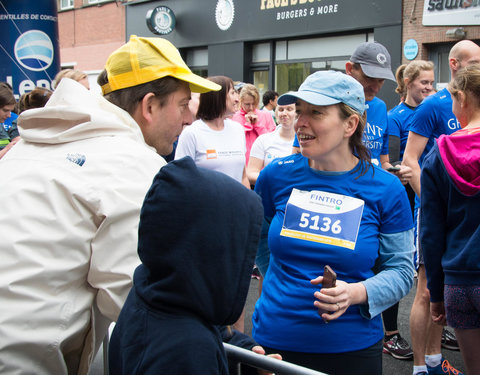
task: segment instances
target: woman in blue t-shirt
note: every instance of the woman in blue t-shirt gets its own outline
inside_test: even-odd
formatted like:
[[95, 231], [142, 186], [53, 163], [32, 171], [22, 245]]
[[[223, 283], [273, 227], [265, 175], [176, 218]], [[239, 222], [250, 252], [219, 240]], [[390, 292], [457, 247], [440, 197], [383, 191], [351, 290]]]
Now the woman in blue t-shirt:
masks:
[[[413, 223], [405, 191], [397, 177], [371, 164], [369, 154], [362, 142], [365, 100], [362, 86], [354, 79], [340, 72], [320, 71], [309, 76], [297, 91], [279, 97], [279, 105], [295, 103], [298, 117], [295, 129], [299, 140], [301, 153], [277, 159], [264, 168], [260, 174], [255, 189], [261, 197], [264, 205], [265, 222], [271, 222], [267, 241], [271, 252], [269, 267], [265, 277], [262, 294], [256, 305], [253, 320], [253, 336], [269, 352], [281, 353], [284, 360], [328, 373], [343, 374], [381, 374], [383, 330], [380, 313], [408, 293], [413, 283]], [[336, 287], [319, 289], [325, 264], [330, 265], [337, 275]]]
[[389, 128], [389, 157], [393, 165], [402, 160], [408, 137], [411, 119], [415, 110], [425, 98], [433, 94], [434, 72], [434, 65], [431, 61], [419, 60], [414, 60], [407, 64], [402, 65], [396, 70], [397, 87], [395, 91], [399, 94], [402, 102], [388, 112]]
[[[434, 73], [434, 65], [432, 62], [423, 60], [414, 60], [407, 64], [401, 65], [396, 71], [397, 88], [395, 90], [400, 96], [402, 102], [388, 112], [389, 146], [389, 158], [393, 166], [399, 166], [403, 158], [403, 155], [407, 141], [411, 121], [416, 109], [424, 99], [433, 93]], [[397, 323], [398, 319], [399, 302], [383, 312], [382, 316], [384, 324], [385, 333], [384, 342], [384, 352], [389, 354], [398, 359], [411, 359], [413, 356], [413, 352], [408, 343], [400, 334]], [[415, 204], [415, 193], [409, 184], [403, 186], [405, 186], [413, 216]]]

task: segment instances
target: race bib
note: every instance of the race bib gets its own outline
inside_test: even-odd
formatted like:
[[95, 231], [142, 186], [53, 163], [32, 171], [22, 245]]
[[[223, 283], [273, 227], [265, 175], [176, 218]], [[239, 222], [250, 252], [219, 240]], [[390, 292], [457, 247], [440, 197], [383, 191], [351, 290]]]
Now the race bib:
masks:
[[286, 205], [283, 226], [280, 235], [288, 237], [327, 244], [346, 248], [354, 250], [364, 207], [364, 201], [360, 199], [338, 194], [321, 191], [302, 191], [294, 188]]

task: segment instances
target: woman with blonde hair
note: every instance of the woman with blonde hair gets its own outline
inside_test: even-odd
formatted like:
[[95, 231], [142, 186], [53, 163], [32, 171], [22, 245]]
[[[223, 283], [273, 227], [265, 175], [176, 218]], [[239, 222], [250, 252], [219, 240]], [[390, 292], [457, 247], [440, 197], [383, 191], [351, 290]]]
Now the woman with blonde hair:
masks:
[[438, 324], [453, 326], [468, 374], [480, 374], [480, 360], [478, 348], [480, 343], [480, 177], [480, 65], [476, 64], [460, 69], [447, 87], [452, 96], [452, 111], [463, 128], [450, 135], [440, 135], [431, 152], [423, 160], [421, 180], [420, 242], [424, 259], [428, 288], [430, 292], [430, 308], [433, 321]]
[[258, 109], [260, 98], [259, 92], [255, 86], [251, 84], [245, 84], [240, 91], [240, 110], [237, 111], [232, 118], [235, 121], [243, 125], [245, 131], [246, 143], [246, 159], [247, 165], [249, 160], [250, 152], [252, 145], [259, 135], [274, 131], [276, 127], [273, 118], [269, 113]]
[[90, 87], [87, 74], [81, 71], [73, 69], [63, 69], [56, 75], [52, 84], [53, 89], [55, 89], [63, 78], [69, 78], [74, 80], [80, 83], [86, 87], [88, 89], [90, 89]]
[[[396, 71], [397, 88], [395, 90], [400, 96], [402, 102], [388, 112], [389, 148], [389, 156], [391, 163], [395, 166], [400, 164], [402, 160], [408, 137], [411, 120], [416, 108], [426, 97], [430, 96], [433, 90], [434, 76], [434, 65], [432, 62], [423, 60], [414, 60], [407, 64], [401, 65]], [[383, 351], [397, 359], [413, 359], [413, 352], [409, 344], [400, 334], [397, 323], [398, 319], [398, 315], [399, 303], [398, 302], [382, 313], [385, 332]], [[405, 185], [413, 216], [415, 204], [415, 194], [409, 183]]]
[[392, 164], [402, 160], [408, 136], [411, 119], [415, 110], [422, 101], [432, 93], [434, 80], [434, 65], [431, 61], [419, 60], [415, 60], [409, 63], [401, 65], [396, 72], [397, 87], [395, 91], [400, 95], [402, 102], [388, 112], [389, 124], [389, 156]]

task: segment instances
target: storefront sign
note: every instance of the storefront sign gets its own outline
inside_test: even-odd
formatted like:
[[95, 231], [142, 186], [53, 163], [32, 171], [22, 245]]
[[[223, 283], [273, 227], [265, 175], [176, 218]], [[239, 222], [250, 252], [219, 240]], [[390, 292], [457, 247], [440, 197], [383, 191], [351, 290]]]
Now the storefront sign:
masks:
[[321, 15], [325, 15], [339, 12], [339, 4], [335, 3], [326, 5], [318, 3], [322, 0], [260, 0], [260, 10], [264, 11], [267, 10], [276, 10], [276, 20], [278, 21], [301, 18], [310, 17]]
[[343, 32], [347, 30], [368, 30], [380, 25], [394, 25], [401, 24], [401, 3], [397, 0], [386, 0], [371, 2], [352, 0], [213, 0], [203, 2], [200, 8], [197, 0], [158, 0], [132, 3], [126, 6], [127, 15], [126, 20], [127, 35], [131, 34], [148, 36], [153, 34], [144, 22], [139, 22], [139, 16], [143, 18], [149, 9], [162, 6], [168, 6], [182, 22], [167, 37], [177, 48], [201, 46], [229, 42], [258, 40], [259, 36], [266, 40], [270, 38], [287, 38], [293, 35], [297, 36], [327, 33]]
[[0, 42], [1, 46], [0, 55], [0, 81], [7, 81], [12, 87], [16, 97], [32, 90], [37, 86], [51, 89], [51, 83], [56, 74], [60, 70], [58, 40], [58, 27], [57, 23], [56, 0], [38, 0], [33, 2], [15, 1], [10, 1], [0, 11]]
[[447, 25], [461, 26], [466, 25], [480, 25], [480, 0], [425, 0], [424, 4], [423, 25], [429, 26], [440, 25], [438, 26]]
[[409, 60], [411, 60], [415, 59], [418, 54], [418, 44], [416, 40], [414, 39], [410, 39], [405, 42], [403, 50], [405, 58]]
[[171, 33], [175, 27], [176, 21], [175, 15], [171, 9], [165, 6], [160, 6], [152, 9], [147, 12], [146, 19], [147, 25], [150, 31], [155, 34], [165, 35]]
[[215, 16], [216, 21], [218, 28], [225, 31], [229, 29], [233, 22], [235, 10], [233, 0], [218, 0], [216, 7]]

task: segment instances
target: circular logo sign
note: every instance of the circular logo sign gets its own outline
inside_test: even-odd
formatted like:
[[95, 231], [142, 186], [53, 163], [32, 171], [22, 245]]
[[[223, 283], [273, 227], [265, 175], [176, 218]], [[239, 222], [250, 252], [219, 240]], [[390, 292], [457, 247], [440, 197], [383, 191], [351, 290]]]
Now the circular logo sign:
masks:
[[405, 57], [409, 60], [411, 60], [415, 59], [418, 53], [418, 44], [415, 39], [410, 39], [405, 42], [404, 47], [404, 49], [403, 47]]
[[378, 62], [382, 64], [382, 65], [386, 63], [387, 59], [387, 58], [384, 53], [381, 53], [377, 54], [376, 58]]
[[147, 12], [146, 19], [147, 25], [149, 29], [152, 33], [164, 35], [171, 33], [175, 27], [176, 21], [175, 15], [171, 9], [165, 6], [159, 6], [154, 9]]
[[233, 22], [234, 16], [234, 7], [233, 0], [218, 0], [216, 7], [215, 15], [217, 26], [222, 30], [228, 30]]
[[54, 54], [54, 49], [52, 41], [47, 34], [39, 30], [30, 30], [20, 35], [16, 41], [14, 47], [15, 58], [22, 67], [32, 71], [40, 71], [48, 69], [53, 62]]

